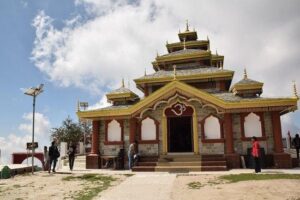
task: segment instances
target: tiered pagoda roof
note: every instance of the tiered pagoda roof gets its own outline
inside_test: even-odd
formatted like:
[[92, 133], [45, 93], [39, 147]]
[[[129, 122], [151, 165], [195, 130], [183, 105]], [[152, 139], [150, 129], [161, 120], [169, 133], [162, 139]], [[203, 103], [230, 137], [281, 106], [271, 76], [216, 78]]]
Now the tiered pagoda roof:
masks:
[[230, 88], [234, 73], [234, 71], [224, 69], [224, 56], [217, 53], [213, 54], [210, 49], [210, 40], [198, 40], [198, 36], [196, 31], [190, 31], [188, 23], [185, 31], [178, 34], [179, 42], [171, 43], [166, 43], [168, 53], [163, 55], [158, 55], [152, 63], [155, 73], [147, 74], [134, 80], [138, 89], [144, 92], [145, 96], [142, 100], [133, 92], [125, 87], [123, 82], [122, 87], [106, 94], [108, 101], [114, 105], [104, 108], [86, 111], [78, 111], [78, 116], [84, 118], [89, 118], [113, 116], [135, 116], [143, 110], [151, 109], [161, 101], [165, 102], [166, 98], [170, 98], [176, 94], [183, 94], [183, 96], [205, 102], [216, 107], [222, 112], [240, 112], [252, 110], [262, 110], [266, 111], [271, 110], [278, 110], [283, 114], [297, 109], [298, 95], [286, 98], [266, 98], [261, 96], [263, 89], [263, 82], [248, 79], [246, 71], [243, 79], [235, 84]]

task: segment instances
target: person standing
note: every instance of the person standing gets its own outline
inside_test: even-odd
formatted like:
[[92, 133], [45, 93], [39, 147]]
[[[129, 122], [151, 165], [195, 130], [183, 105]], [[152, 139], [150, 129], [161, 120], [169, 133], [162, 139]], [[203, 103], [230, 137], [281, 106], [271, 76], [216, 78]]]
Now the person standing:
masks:
[[299, 158], [299, 153], [300, 145], [300, 141], [299, 134], [296, 134], [294, 140], [293, 138], [293, 142], [292, 143], [296, 150], [297, 158], [298, 160]]
[[129, 168], [130, 170], [133, 166], [133, 160], [134, 162], [133, 158], [134, 159], [133, 157], [135, 153], [136, 144], [136, 140], [135, 142], [130, 144], [129, 146], [128, 153], [128, 162]]
[[46, 146], [44, 146], [44, 169], [45, 171], [49, 169], [49, 156], [48, 147]]
[[76, 147], [77, 146], [73, 143], [71, 143], [68, 150], [69, 162], [69, 167], [72, 172], [73, 169], [75, 159]]
[[57, 160], [60, 156], [60, 154], [55, 141], [54, 140], [51, 144], [51, 146], [49, 148], [49, 167], [48, 171], [50, 174], [52, 164], [53, 162], [53, 167], [52, 171], [55, 172], [57, 171], [55, 171]]
[[252, 138], [252, 155], [254, 159], [255, 174], [256, 173], [257, 173], [261, 172], [260, 157], [260, 146], [258, 142], [256, 137], [254, 135]]

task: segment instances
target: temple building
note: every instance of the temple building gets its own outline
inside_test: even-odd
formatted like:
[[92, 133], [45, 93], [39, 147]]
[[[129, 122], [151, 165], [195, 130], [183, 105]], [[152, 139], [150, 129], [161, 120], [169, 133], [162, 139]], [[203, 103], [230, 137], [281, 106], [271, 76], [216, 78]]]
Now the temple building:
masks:
[[107, 99], [112, 105], [108, 107], [94, 110], [78, 110], [77, 114], [80, 119], [91, 120], [93, 125], [92, 144], [91, 154], [87, 156], [87, 168], [102, 168], [106, 158], [113, 158], [118, 155], [121, 149], [125, 149], [124, 159], [127, 163], [127, 150], [130, 144], [137, 140], [137, 148], [141, 158], [140, 163], [132, 169], [138, 171], [172, 171], [177, 170], [190, 171], [213, 170], [224, 170], [232, 168], [239, 168], [250, 165], [249, 150], [251, 146], [251, 137], [256, 136], [260, 143], [263, 154], [263, 165], [267, 167], [292, 168], [292, 160], [289, 154], [285, 153], [283, 148], [280, 116], [288, 113], [297, 110], [298, 95], [294, 84], [294, 93], [291, 97], [283, 98], [271, 98], [261, 97], [263, 90], [263, 82], [252, 80], [245, 70], [244, 75], [238, 83], [232, 83], [234, 71], [224, 68], [224, 56], [217, 53], [212, 53], [210, 49], [210, 39], [198, 40], [197, 32], [190, 29], [187, 23], [185, 31], [178, 34], [180, 42], [166, 44], [168, 54], [162, 55], [157, 55], [152, 64], [155, 72], [135, 79], [136, 87], [144, 93], [144, 97], [139, 97], [122, 83], [121, 87], [107, 94]]

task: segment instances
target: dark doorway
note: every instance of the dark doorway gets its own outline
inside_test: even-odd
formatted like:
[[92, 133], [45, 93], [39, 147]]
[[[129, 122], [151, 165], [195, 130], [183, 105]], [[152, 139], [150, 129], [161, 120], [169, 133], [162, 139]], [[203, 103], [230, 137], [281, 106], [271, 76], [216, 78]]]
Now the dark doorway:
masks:
[[185, 116], [183, 117], [168, 117], [168, 151], [171, 152], [191, 152], [193, 151], [192, 142], [193, 141], [192, 134], [192, 117], [190, 116]]

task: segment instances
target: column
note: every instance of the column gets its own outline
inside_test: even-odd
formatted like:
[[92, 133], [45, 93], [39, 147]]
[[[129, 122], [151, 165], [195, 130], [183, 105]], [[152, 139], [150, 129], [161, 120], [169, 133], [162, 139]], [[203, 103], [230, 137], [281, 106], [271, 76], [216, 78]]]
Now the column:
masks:
[[225, 153], [228, 154], [233, 154], [234, 152], [233, 136], [232, 127], [232, 114], [230, 113], [225, 113], [224, 118], [225, 134], [225, 142], [226, 146]]
[[129, 122], [130, 123], [129, 126], [130, 127], [129, 140], [130, 144], [135, 142], [136, 136], [136, 120], [135, 118], [131, 118]]
[[272, 112], [272, 121], [273, 129], [274, 145], [274, 152], [277, 153], [283, 153], [282, 135], [281, 130], [281, 124], [280, 115], [278, 111], [274, 111], [276, 112]]
[[101, 168], [101, 165], [99, 151], [99, 137], [100, 131], [99, 133], [100, 127], [100, 121], [93, 121], [92, 124], [92, 146], [91, 153], [87, 156], [86, 157], [86, 168], [89, 169], [97, 169]]
[[165, 114], [163, 114], [162, 119], [162, 145], [163, 155], [166, 155], [167, 153], [168, 148], [167, 145], [167, 116], [166, 118]]
[[100, 121], [93, 121], [92, 124], [92, 145], [91, 154], [95, 154], [98, 155], [99, 149], [99, 133], [100, 135], [99, 131]]
[[198, 133], [198, 125], [197, 114], [195, 110], [194, 109], [193, 118], [193, 131], [194, 147], [194, 154], [199, 154], [199, 148]]

